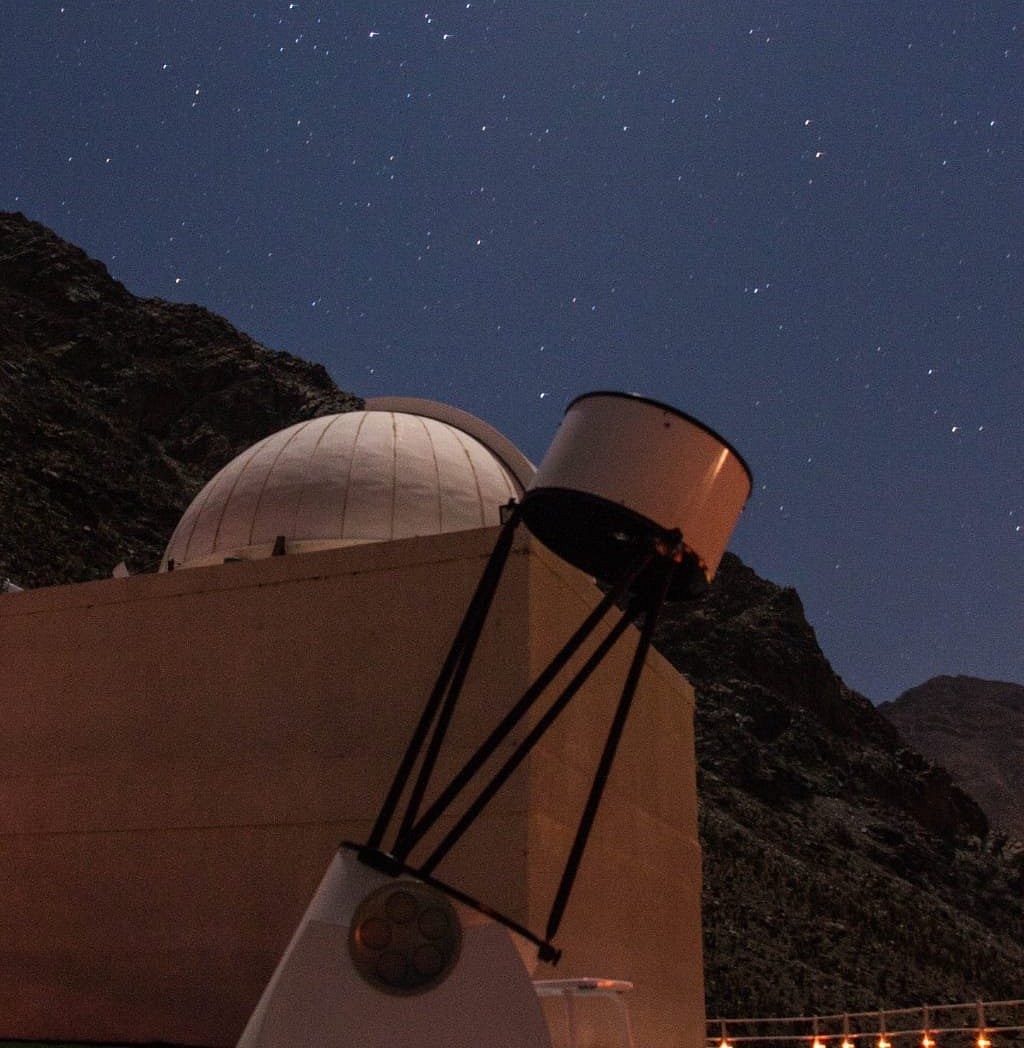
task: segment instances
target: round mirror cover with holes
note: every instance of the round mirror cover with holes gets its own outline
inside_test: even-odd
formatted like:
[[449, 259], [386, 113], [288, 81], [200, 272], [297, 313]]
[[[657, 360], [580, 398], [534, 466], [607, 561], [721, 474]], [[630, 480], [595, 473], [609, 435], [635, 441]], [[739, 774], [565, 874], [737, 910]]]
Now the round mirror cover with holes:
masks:
[[457, 913], [447, 897], [436, 889], [416, 881], [401, 880], [378, 887], [361, 901], [353, 915], [348, 938], [349, 952], [356, 970], [364, 980], [377, 990], [390, 994], [408, 996], [427, 992], [443, 983], [457, 963], [462, 943], [462, 929]]

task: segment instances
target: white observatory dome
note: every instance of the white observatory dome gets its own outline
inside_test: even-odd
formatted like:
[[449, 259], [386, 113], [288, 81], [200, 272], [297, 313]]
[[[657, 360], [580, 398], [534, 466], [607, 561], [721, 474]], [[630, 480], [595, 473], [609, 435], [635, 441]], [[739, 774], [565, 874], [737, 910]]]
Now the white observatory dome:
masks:
[[189, 506], [174, 532], [164, 554], [161, 570], [219, 563], [231, 558], [254, 559], [284, 552], [297, 552], [449, 532], [499, 524], [501, 506], [521, 497], [535, 470], [511, 442], [473, 416], [434, 402], [407, 398], [381, 398], [366, 402], [365, 410], [316, 418], [274, 433], [233, 459], [209, 481]]

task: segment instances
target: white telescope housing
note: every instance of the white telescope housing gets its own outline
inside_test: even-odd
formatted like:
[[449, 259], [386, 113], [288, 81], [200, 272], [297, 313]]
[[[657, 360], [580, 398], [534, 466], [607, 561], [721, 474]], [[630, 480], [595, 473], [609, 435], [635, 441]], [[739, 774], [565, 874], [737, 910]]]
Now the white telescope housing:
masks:
[[711, 581], [751, 488], [751, 472], [738, 452], [707, 426], [667, 405], [640, 396], [615, 392], [592, 392], [573, 400], [523, 499], [523, 515], [529, 529], [562, 558], [602, 580], [614, 579], [635, 555], [637, 544], [677, 531], [683, 536], [682, 587], [693, 592]]

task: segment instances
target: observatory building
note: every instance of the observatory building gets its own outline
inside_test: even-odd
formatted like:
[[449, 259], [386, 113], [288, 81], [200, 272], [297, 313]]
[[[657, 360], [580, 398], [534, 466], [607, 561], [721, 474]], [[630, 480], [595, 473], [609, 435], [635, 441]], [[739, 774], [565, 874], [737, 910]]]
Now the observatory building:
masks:
[[[432, 402], [390, 398], [368, 402], [364, 411], [314, 419], [269, 436], [224, 467], [196, 497], [171, 537], [159, 573], [0, 595], [0, 644], [4, 649], [0, 834], [0, 1038], [235, 1045], [341, 841], [367, 841], [400, 759], [512, 506], [534, 482], [534, 468], [510, 442], [473, 416]], [[631, 714], [556, 941], [562, 956], [556, 968], [527, 949], [533, 979], [605, 977], [634, 983], [628, 998], [638, 1045], [697, 1048], [705, 1043], [692, 689], [653, 651], [646, 655]], [[614, 647], [437, 869], [437, 877], [525, 929], [543, 925], [632, 655], [629, 643]], [[522, 528], [515, 534], [437, 769], [449, 775], [472, 754], [511, 698], [523, 692], [603, 596], [593, 579]], [[498, 748], [495, 760], [509, 753], [536, 719], [532, 713]], [[600, 632], [571, 657], [566, 673], [581, 665], [600, 643]], [[427, 841], [447, 832], [443, 818]]]
[[466, 413], [442, 405], [400, 398], [371, 400], [367, 410], [311, 419], [269, 436], [234, 459], [207, 484], [187, 510], [167, 546], [162, 569], [223, 563], [227, 559], [257, 559], [283, 552], [300, 552], [442, 534], [498, 525], [501, 507], [522, 495], [535, 472], [523, 455], [495, 430]]

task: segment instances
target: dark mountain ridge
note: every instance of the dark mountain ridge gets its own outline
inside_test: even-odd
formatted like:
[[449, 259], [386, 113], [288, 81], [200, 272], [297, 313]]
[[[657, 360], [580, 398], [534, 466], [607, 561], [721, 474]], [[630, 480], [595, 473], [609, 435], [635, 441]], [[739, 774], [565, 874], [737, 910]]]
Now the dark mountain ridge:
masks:
[[728, 555], [703, 601], [669, 609], [659, 629], [658, 647], [693, 683], [697, 696], [697, 739], [702, 842], [705, 853], [704, 916], [708, 1014], [809, 1014], [1019, 995], [1024, 948], [1024, 854], [990, 832], [985, 814], [944, 769], [911, 748], [868, 700], [845, 687], [822, 654], [796, 593], [760, 578], [736, 558]]
[[939, 676], [907, 691], [892, 702], [882, 704], [879, 709], [915, 748], [948, 768], [957, 782], [981, 803], [994, 828], [1018, 840], [1024, 840], [1024, 685], [965, 677]]
[[[990, 835], [985, 815], [944, 769], [905, 744], [896, 728], [834, 674], [794, 592], [760, 578], [734, 556], [727, 556], [710, 591], [701, 601], [668, 607], [659, 628], [658, 647], [695, 684], [704, 876], [705, 960], [709, 1014], [804, 1014], [1019, 996], [1024, 960], [1024, 859], [1005, 838]], [[0, 574], [34, 586], [103, 577], [123, 557], [137, 568], [154, 564], [184, 508], [205, 480], [233, 455], [267, 434], [306, 417], [359, 406], [355, 397], [339, 391], [323, 369], [262, 347], [204, 309], [135, 298], [85, 254], [20, 215], [0, 213], [0, 510], [8, 527], [0, 540]]]
[[339, 391], [323, 368], [262, 346], [204, 308], [132, 296], [99, 262], [18, 213], [0, 213], [0, 507], [4, 509], [5, 533], [0, 542], [0, 575], [31, 586], [104, 577], [122, 559], [136, 570], [155, 564], [180, 516], [199, 487], [229, 459], [263, 436], [302, 418], [358, 407], [358, 398]]

